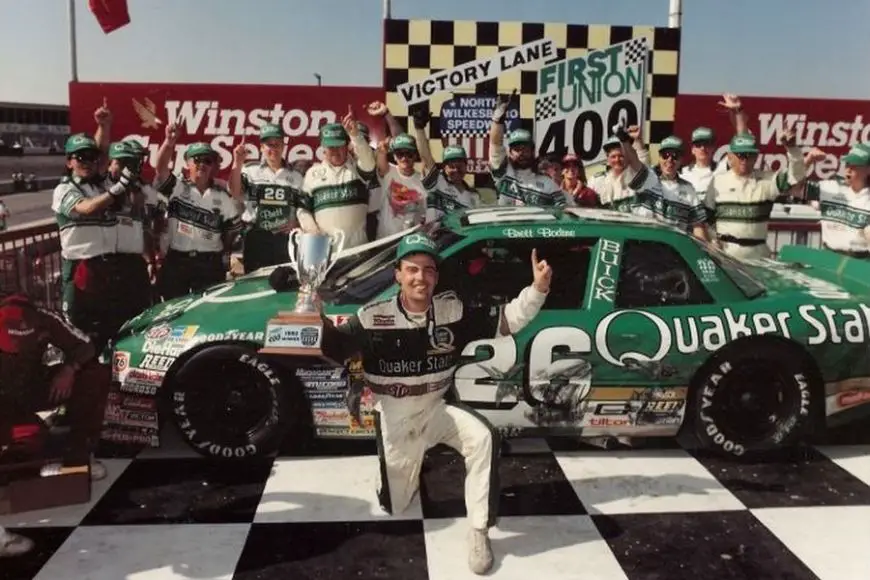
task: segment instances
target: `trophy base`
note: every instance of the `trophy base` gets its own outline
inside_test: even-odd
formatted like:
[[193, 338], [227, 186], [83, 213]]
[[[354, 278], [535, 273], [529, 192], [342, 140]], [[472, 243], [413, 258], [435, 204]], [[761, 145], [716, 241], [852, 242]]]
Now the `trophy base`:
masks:
[[258, 350], [259, 354], [273, 355], [311, 357], [318, 358], [337, 365], [338, 363], [325, 355], [321, 348], [321, 343], [323, 331], [323, 323], [319, 313], [313, 312], [288, 312], [278, 312], [276, 317], [268, 320], [265, 336], [264, 347]]

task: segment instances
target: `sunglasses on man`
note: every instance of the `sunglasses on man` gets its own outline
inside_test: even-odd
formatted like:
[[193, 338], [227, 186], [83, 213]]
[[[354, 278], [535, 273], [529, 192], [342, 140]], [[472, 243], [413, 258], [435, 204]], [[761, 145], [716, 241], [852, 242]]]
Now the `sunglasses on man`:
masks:
[[197, 156], [192, 158], [195, 165], [200, 166], [200, 165], [209, 166], [213, 165], [215, 161], [214, 157], [210, 156]]
[[100, 153], [96, 151], [83, 151], [70, 155], [70, 158], [82, 163], [93, 163], [97, 161], [100, 157]]

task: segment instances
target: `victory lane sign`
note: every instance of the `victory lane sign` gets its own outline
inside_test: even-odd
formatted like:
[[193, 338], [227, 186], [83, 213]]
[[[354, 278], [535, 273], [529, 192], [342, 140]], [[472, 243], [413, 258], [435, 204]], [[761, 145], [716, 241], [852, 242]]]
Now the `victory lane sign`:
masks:
[[434, 95], [443, 92], [452, 92], [460, 88], [497, 78], [505, 72], [514, 69], [523, 69], [533, 64], [546, 62], [558, 56], [554, 42], [548, 38], [531, 42], [518, 47], [501, 52], [489, 58], [480, 59], [459, 65], [451, 69], [435, 73], [421, 80], [402, 84], [397, 89], [409, 106], [427, 101]]
[[571, 151], [588, 165], [603, 161], [602, 145], [614, 126], [621, 123], [626, 126], [642, 125], [645, 107], [647, 62], [649, 53], [647, 38], [641, 37], [592, 51], [584, 57], [571, 58], [545, 65], [538, 71], [538, 95], [535, 101], [535, 127], [536, 147], [540, 155], [556, 155], [560, 157]]

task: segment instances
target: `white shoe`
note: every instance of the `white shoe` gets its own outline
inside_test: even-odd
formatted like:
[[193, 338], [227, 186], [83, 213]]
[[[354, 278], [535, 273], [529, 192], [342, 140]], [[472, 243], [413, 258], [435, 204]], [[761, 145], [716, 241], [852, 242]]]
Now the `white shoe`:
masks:
[[32, 540], [18, 534], [7, 532], [0, 537], [0, 558], [20, 556], [32, 550], [34, 544]]
[[491, 568], [493, 564], [493, 557], [490, 540], [488, 536], [488, 530], [471, 529], [468, 536], [469, 547], [468, 562], [470, 570], [475, 574], [480, 575], [486, 574]]
[[97, 481], [105, 479], [107, 476], [107, 469], [103, 463], [91, 457], [90, 466], [90, 476], [92, 481]]

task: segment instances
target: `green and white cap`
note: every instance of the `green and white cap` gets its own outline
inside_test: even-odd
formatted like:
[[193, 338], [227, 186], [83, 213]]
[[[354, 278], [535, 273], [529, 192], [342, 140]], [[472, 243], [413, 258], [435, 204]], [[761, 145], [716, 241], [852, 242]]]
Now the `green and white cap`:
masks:
[[127, 142], [115, 142], [110, 144], [108, 154], [109, 159], [130, 159], [139, 157], [139, 155], [132, 150]]
[[534, 146], [534, 141], [530, 132], [525, 129], [515, 129], [508, 134], [508, 146], [527, 145]]
[[415, 138], [407, 134], [402, 133], [393, 138], [390, 142], [390, 151], [410, 151], [417, 152], [417, 146]]
[[468, 156], [466, 150], [461, 146], [455, 145], [451, 145], [446, 147], [443, 154], [443, 161], [446, 162], [458, 160], [463, 161], [467, 160]]
[[193, 157], [211, 156], [215, 157], [219, 156], [209, 143], [203, 142], [197, 142], [188, 146], [184, 154], [184, 159], [195, 158]]
[[321, 128], [320, 133], [320, 142], [322, 147], [340, 147], [348, 144], [349, 138], [347, 133], [343, 126], [339, 123], [328, 123]]
[[284, 133], [280, 126], [273, 124], [265, 124], [260, 127], [259, 137], [261, 141], [274, 138], [283, 139], [284, 137]]
[[848, 153], [841, 158], [841, 161], [848, 165], [857, 166], [870, 166], [870, 147], [865, 144], [859, 144], [853, 146], [848, 152]]
[[434, 258], [436, 263], [440, 262], [440, 256], [435, 242], [425, 234], [417, 232], [405, 236], [401, 239], [397, 249], [396, 259], [396, 263], [411, 254], [426, 254]]
[[691, 133], [691, 139], [692, 143], [711, 143], [715, 141], [715, 135], [712, 129], [705, 127], [698, 127]]
[[661, 141], [659, 149], [660, 152], [666, 151], [670, 151], [683, 152], [683, 141], [679, 137], [673, 136], [669, 136]]
[[603, 151], [607, 152], [613, 149], [621, 147], [621, 143], [617, 137], [614, 134], [605, 140], [602, 146]]
[[80, 133], [72, 135], [66, 140], [64, 149], [67, 156], [81, 151], [90, 150], [100, 150], [93, 138], [84, 133]]
[[148, 153], [147, 149], [138, 141], [133, 139], [131, 139], [123, 142], [135, 155], [140, 156], [146, 156]]
[[759, 152], [756, 139], [754, 135], [747, 133], [743, 133], [734, 136], [730, 142], [729, 149], [731, 153], [741, 154], [758, 154]]

